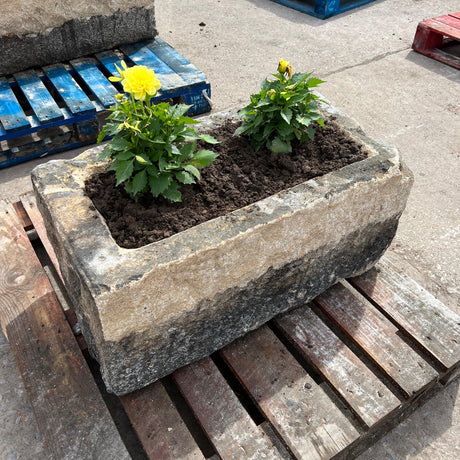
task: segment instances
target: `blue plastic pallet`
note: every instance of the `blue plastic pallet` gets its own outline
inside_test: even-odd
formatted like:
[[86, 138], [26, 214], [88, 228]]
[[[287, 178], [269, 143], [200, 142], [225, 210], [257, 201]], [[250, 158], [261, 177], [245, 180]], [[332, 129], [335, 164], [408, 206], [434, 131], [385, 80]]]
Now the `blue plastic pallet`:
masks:
[[366, 4], [375, 0], [295, 0], [271, 0], [278, 3], [322, 19], [325, 19], [335, 15]]
[[193, 116], [209, 111], [210, 85], [206, 80], [206, 76], [159, 37], [153, 40], [131, 45], [122, 46], [119, 50], [102, 52], [90, 57], [73, 60], [65, 64], [57, 64], [0, 78], [0, 168], [5, 167], [35, 158], [89, 144], [94, 143], [107, 114], [107, 110], [115, 101], [115, 97], [122, 89], [120, 83], [112, 83], [107, 79], [112, 75], [119, 76], [115, 66], [119, 66], [122, 59], [128, 64], [144, 65], [155, 70], [162, 86], [153, 101], [169, 100], [193, 105], [187, 114]]

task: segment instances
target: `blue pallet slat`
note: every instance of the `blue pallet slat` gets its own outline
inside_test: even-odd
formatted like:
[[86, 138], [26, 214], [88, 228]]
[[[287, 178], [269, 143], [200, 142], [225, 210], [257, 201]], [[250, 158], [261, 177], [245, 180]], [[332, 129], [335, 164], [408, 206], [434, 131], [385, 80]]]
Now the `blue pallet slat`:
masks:
[[48, 66], [43, 68], [46, 75], [52, 83], [59, 93], [72, 114], [76, 115], [85, 112], [93, 112], [96, 110], [90, 99], [86, 96], [85, 92], [81, 89], [71, 75], [66, 69], [64, 65], [58, 65]]
[[152, 41], [146, 42], [146, 46], [157, 56], [172, 69], [181, 76], [182, 79], [191, 85], [200, 84], [206, 81], [206, 75], [193, 65], [159, 37]]
[[19, 103], [8, 82], [5, 78], [0, 78], [0, 120], [6, 132], [29, 127], [30, 125], [24, 112]]
[[143, 43], [139, 43], [132, 45], [128, 45], [121, 47], [122, 51], [137, 65], [143, 65], [154, 70], [161, 84], [161, 88], [163, 93], [183, 87], [187, 86], [187, 83], [175, 72], [158, 57]]
[[326, 19], [337, 14], [345, 12], [357, 7], [362, 6], [375, 0], [314, 0], [314, 3], [303, 0], [271, 0], [283, 5], [311, 15], [322, 19]]
[[28, 101], [39, 121], [43, 123], [55, 120], [62, 120], [64, 117], [62, 112], [36, 72], [32, 71], [16, 73], [14, 77]]
[[78, 59], [69, 62], [75, 70], [85, 82], [90, 90], [97, 98], [106, 109], [116, 102], [115, 96], [119, 93], [117, 90], [97, 67], [91, 59], [87, 58], [83, 59]]

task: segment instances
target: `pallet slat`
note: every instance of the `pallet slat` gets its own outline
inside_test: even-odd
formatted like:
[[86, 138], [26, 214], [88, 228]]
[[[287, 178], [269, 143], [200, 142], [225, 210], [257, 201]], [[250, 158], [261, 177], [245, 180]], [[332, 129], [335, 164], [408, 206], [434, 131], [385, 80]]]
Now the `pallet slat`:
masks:
[[2, 201], [0, 205], [1, 226], [0, 233], [0, 319], [19, 368], [44, 441], [51, 459], [108, 458], [126, 459], [130, 458], [106, 407], [87, 365], [79, 349], [51, 286], [17, 217], [13, 206]]
[[414, 395], [425, 389], [426, 386], [436, 384], [438, 373], [398, 336], [369, 308], [342, 285], [338, 283], [319, 296], [315, 300], [325, 314], [341, 328], [350, 339], [360, 346], [365, 353], [409, 396]]
[[33, 225], [55, 269], [62, 281], [64, 283], [57, 258], [53, 248], [48, 238], [42, 217], [37, 207], [35, 195], [31, 192], [20, 196], [22, 206]]
[[145, 388], [121, 397], [121, 401], [140, 440], [149, 459], [154, 460], [204, 460], [204, 456], [191, 435], [160, 381]]
[[39, 76], [33, 71], [28, 71], [15, 74], [14, 77], [16, 81], [26, 97], [40, 123], [44, 123], [64, 119], [64, 115], [52, 97]]
[[257, 427], [228, 385], [216, 366], [210, 358], [205, 358], [199, 362], [180, 369], [173, 374], [173, 378], [218, 453], [223, 460], [241, 458], [246, 460], [279, 459], [280, 455], [267, 436], [261, 428]]
[[165, 93], [174, 89], [175, 90], [182, 87], [186, 87], [187, 83], [183, 80], [181, 76], [176, 73], [148, 48], [144, 42], [131, 45], [126, 45], [121, 47], [122, 51], [129, 56], [129, 57], [136, 65], [144, 65], [154, 70], [161, 84], [162, 93]]
[[183, 80], [190, 85], [199, 84], [206, 80], [206, 75], [197, 68], [181, 55], [165, 42], [158, 37], [156, 39], [146, 43], [146, 46], [151, 50], [172, 69], [177, 73], [180, 74]]
[[350, 406], [361, 420], [369, 427], [379, 423], [400, 406], [400, 401], [322, 321], [312, 310], [308, 305], [276, 318], [276, 323], [302, 354], [322, 375]]
[[324, 391], [303, 369], [274, 334], [266, 325], [223, 349], [221, 353], [227, 363], [293, 453], [297, 459], [321, 459], [330, 458], [343, 451], [360, 436], [358, 431], [331, 400]]
[[382, 259], [375, 268], [360, 276], [349, 281], [359, 290], [375, 305], [379, 307], [398, 324], [401, 329], [415, 340], [445, 367], [447, 372], [460, 361], [460, 317], [446, 307], [412, 279], [398, 273], [394, 266], [387, 259]]
[[105, 108], [108, 108], [116, 102], [115, 96], [119, 93], [116, 89], [97, 67], [91, 59], [87, 58], [79, 59], [70, 61], [70, 63], [75, 70], [88, 86], [90, 90], [97, 98]]
[[31, 126], [24, 112], [5, 78], [0, 78], [0, 120], [6, 132]]
[[71, 113], [75, 115], [85, 112], [95, 112], [96, 110], [94, 106], [81, 88], [77, 84], [71, 75], [67, 70], [64, 65], [59, 64], [55, 65], [49, 66], [43, 68], [45, 73], [61, 96]]

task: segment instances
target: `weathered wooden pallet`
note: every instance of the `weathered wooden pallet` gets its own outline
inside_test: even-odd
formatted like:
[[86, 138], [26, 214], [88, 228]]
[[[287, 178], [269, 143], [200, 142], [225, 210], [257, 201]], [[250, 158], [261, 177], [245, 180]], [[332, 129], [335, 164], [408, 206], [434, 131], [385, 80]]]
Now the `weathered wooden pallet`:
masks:
[[412, 47], [416, 51], [437, 60], [456, 68], [460, 70], [460, 55], [450, 52], [455, 46], [458, 50], [460, 43], [460, 10], [459, 12], [448, 14], [423, 21], [418, 24]]
[[193, 105], [187, 114], [191, 116], [209, 111], [210, 84], [206, 80], [206, 76], [159, 37], [154, 40], [125, 46], [118, 50], [102, 52], [92, 56], [73, 60], [68, 63], [48, 66], [41, 69], [22, 72], [8, 77], [0, 77], [0, 167], [5, 167], [37, 157], [59, 152], [95, 142], [98, 134], [107, 114], [107, 110], [115, 101], [115, 96], [123, 90], [119, 83], [112, 84], [108, 79], [112, 75], [119, 76], [116, 67], [123, 58], [128, 65], [133, 64], [145, 65], [155, 70], [162, 86], [154, 101], [169, 100]]
[[338, 14], [348, 11], [357, 7], [362, 6], [375, 0], [299, 0], [272, 0], [278, 3], [322, 19], [325, 19]]
[[[414, 281], [399, 272], [384, 258], [378, 266], [365, 274], [334, 286], [309, 304], [285, 314], [209, 357], [180, 369], [170, 376], [143, 389], [115, 399], [122, 405], [147, 457], [151, 459], [309, 459], [354, 458], [457, 376], [460, 365], [460, 319]], [[86, 350], [84, 338], [79, 334], [74, 309], [67, 304], [54, 253], [48, 242], [33, 196], [28, 193], [13, 205], [0, 201], [0, 319], [18, 364], [44, 440], [52, 458], [125, 458], [128, 454], [121, 440], [126, 440], [126, 430], [113, 412], [117, 430], [79, 348]], [[45, 248], [47, 255], [36, 258]]]

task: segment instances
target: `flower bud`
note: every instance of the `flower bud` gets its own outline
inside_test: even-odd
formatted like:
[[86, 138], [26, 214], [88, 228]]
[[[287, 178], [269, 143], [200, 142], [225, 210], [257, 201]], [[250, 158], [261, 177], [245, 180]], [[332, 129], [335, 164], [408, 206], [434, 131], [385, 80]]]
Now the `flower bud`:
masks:
[[288, 64], [289, 66], [289, 61], [286, 61], [282, 59], [280, 59], [278, 67], [278, 72], [281, 72], [279, 73], [284, 74], [286, 71]]

